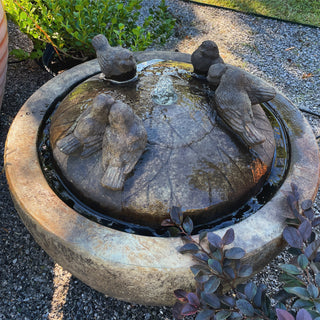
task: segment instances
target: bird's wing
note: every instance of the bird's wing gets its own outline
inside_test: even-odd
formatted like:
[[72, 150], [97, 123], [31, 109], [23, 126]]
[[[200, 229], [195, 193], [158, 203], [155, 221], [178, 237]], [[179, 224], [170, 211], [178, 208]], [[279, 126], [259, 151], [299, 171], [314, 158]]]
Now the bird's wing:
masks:
[[81, 154], [81, 158], [86, 158], [90, 156], [101, 149], [102, 148], [102, 144], [103, 136], [101, 133], [101, 135], [97, 135], [91, 136], [88, 137], [83, 140], [83, 149]]
[[240, 91], [230, 88], [226, 91], [224, 87], [222, 91], [218, 88], [216, 92], [215, 98], [217, 106], [217, 110], [219, 115], [223, 120], [235, 133], [239, 134], [246, 144], [250, 146], [264, 142], [265, 138], [254, 125], [254, 119], [253, 119], [251, 102], [248, 95], [244, 90]]
[[125, 173], [124, 168], [125, 166], [122, 160], [119, 156], [118, 152], [114, 153], [113, 147], [117, 147], [110, 141], [112, 134], [112, 130], [109, 128], [107, 128], [109, 134], [105, 135], [103, 142], [103, 152], [102, 156], [104, 173], [101, 181], [101, 185], [106, 188], [113, 190], [121, 190], [124, 184], [125, 178]]
[[248, 94], [251, 101], [251, 104], [259, 104], [263, 102], [269, 101], [275, 97], [276, 93], [275, 89], [263, 80], [259, 78], [249, 74], [247, 78], [246, 86], [246, 90]]
[[142, 121], [138, 121], [136, 122], [137, 128], [137, 130], [128, 145], [128, 149], [127, 150], [123, 155], [122, 159], [125, 164], [125, 173], [127, 174], [131, 172], [134, 168], [137, 162], [141, 156], [145, 149], [145, 148], [147, 141], [147, 134], [146, 132]]
[[87, 108], [81, 113], [67, 131], [64, 137], [58, 140], [56, 144], [60, 151], [68, 155], [72, 154], [78, 150], [82, 147], [81, 139], [76, 134], [79, 122], [81, 123], [82, 119], [86, 118], [87, 116], [90, 112], [90, 108]]
[[140, 148], [138, 149], [137, 149], [133, 152], [126, 152], [126, 153], [122, 159], [123, 159], [125, 164], [124, 166], [124, 170], [125, 174], [127, 174], [131, 172], [134, 168], [136, 164], [141, 156], [144, 150], [145, 149]]
[[109, 126], [107, 126], [107, 127], [104, 134], [102, 142], [102, 164], [104, 171], [109, 166], [118, 167], [122, 166], [123, 160], [122, 162], [121, 155], [121, 144], [118, 139], [118, 134]]
[[252, 114], [251, 103], [249, 98], [247, 94], [243, 91], [238, 91], [233, 88], [229, 87], [229, 88], [219, 86], [215, 93], [215, 99], [219, 116], [234, 130], [238, 132], [242, 132], [246, 123], [252, 122]]
[[101, 70], [101, 72], [105, 74], [106, 76], [110, 76], [110, 73], [112, 69], [113, 65], [112, 64], [112, 60], [110, 54], [112, 53], [108, 51], [109, 52], [104, 52], [100, 54], [97, 56], [98, 60]]

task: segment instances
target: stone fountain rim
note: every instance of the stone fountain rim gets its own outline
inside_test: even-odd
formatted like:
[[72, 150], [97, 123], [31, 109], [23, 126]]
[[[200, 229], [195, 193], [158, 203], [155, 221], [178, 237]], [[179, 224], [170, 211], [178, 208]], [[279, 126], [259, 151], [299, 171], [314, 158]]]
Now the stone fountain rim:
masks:
[[[171, 305], [174, 301], [173, 290], [180, 288], [190, 290], [194, 285], [194, 279], [189, 267], [193, 263], [190, 256], [178, 253], [176, 249], [183, 244], [180, 238], [159, 238], [130, 234], [108, 228], [92, 221], [82, 216], [69, 207], [52, 191], [42, 173], [37, 152], [38, 130], [48, 109], [68, 91], [79, 83], [101, 71], [96, 59], [73, 68], [50, 80], [33, 94], [22, 107], [13, 122], [7, 137], [5, 152], [5, 168], [10, 191], [16, 208], [21, 218], [35, 239], [54, 260], [81, 280], [95, 289], [113, 297], [132, 302], [155, 305]], [[318, 147], [311, 128], [307, 121], [296, 107], [279, 91], [272, 101], [283, 120], [288, 136], [291, 158], [287, 176], [281, 187], [272, 199], [254, 215], [233, 226], [236, 236], [235, 245], [243, 247], [247, 251], [246, 260], [253, 263], [255, 272], [260, 269], [283, 248], [284, 244], [281, 236], [285, 219], [289, 212], [284, 193], [291, 190], [290, 183], [298, 184], [302, 199], [314, 199], [318, 190], [320, 170]], [[171, 60], [190, 63], [190, 55], [176, 52], [149, 51], [135, 54], [138, 62], [156, 59]], [[226, 229], [221, 229], [215, 232], [222, 236]]]

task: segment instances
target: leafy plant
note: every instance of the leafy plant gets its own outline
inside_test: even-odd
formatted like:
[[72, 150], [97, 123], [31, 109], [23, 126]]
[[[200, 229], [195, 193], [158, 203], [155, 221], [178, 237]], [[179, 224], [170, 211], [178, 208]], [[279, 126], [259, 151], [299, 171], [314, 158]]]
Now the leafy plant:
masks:
[[[301, 203], [301, 210], [299, 210], [299, 195], [297, 186], [292, 185], [292, 191], [287, 194], [287, 200], [294, 217], [286, 220], [287, 225], [283, 232], [283, 236], [290, 247], [289, 252], [294, 256], [293, 263], [289, 264], [283, 264], [281, 268], [283, 272], [279, 279], [284, 282], [284, 291], [294, 296], [292, 307], [295, 310], [305, 308], [313, 318], [320, 318], [320, 298], [319, 294], [320, 282], [319, 264], [320, 260], [320, 252], [318, 252], [320, 245], [320, 240], [316, 235], [314, 228], [320, 224], [320, 217], [316, 217], [312, 209], [312, 200], [306, 200]], [[293, 319], [288, 316], [280, 319], [288, 320]]]
[[[184, 219], [183, 218], [180, 208], [173, 207], [170, 213], [171, 219], [163, 221], [163, 225], [169, 226], [175, 225], [180, 231], [186, 243], [179, 250], [180, 253], [190, 253], [197, 262], [191, 269], [195, 277], [197, 286], [196, 293], [188, 293], [179, 289], [174, 292], [178, 300], [173, 309], [174, 318], [181, 319], [188, 315], [197, 314], [196, 320], [223, 319], [241, 319], [245, 317], [258, 317], [262, 319], [268, 319], [271, 317], [269, 305], [270, 301], [265, 293], [266, 287], [262, 284], [258, 286], [251, 282], [244, 286], [236, 285], [236, 280], [240, 278], [246, 278], [250, 276], [253, 268], [249, 265], [240, 263], [246, 252], [240, 247], [225, 248], [234, 242], [234, 230], [231, 228], [226, 231], [222, 238], [213, 232], [204, 232], [200, 233], [198, 241], [191, 237], [193, 226], [192, 220], [188, 217]], [[231, 288], [228, 294], [223, 293], [226, 285]]]
[[[266, 286], [262, 284], [257, 285], [251, 281], [244, 284], [236, 284], [252, 275], [252, 266], [242, 263], [241, 259], [245, 256], [245, 251], [239, 247], [229, 247], [234, 241], [234, 232], [232, 228], [228, 229], [222, 237], [212, 232], [201, 232], [197, 241], [191, 235], [193, 228], [192, 220], [188, 217], [184, 218], [180, 208], [172, 207], [170, 214], [170, 219], [164, 220], [162, 225], [174, 227], [178, 229], [186, 244], [179, 248], [179, 252], [183, 254], [191, 254], [196, 262], [191, 268], [196, 280], [196, 292], [189, 292], [179, 289], [174, 292], [178, 300], [172, 309], [175, 319], [181, 319], [189, 315], [196, 315], [196, 320], [251, 319], [307, 320], [315, 319], [320, 320], [320, 274], [318, 270], [320, 258], [319, 248], [320, 242], [312, 228], [320, 224], [320, 218], [315, 216], [312, 208], [312, 200], [302, 201], [299, 211], [299, 193], [296, 185], [292, 184], [292, 190], [286, 194], [287, 200], [294, 217], [286, 220], [288, 224], [282, 235], [290, 247], [289, 251], [297, 258], [292, 263], [280, 265], [283, 271], [280, 280], [284, 282], [284, 290], [291, 299], [287, 304], [290, 308], [290, 312], [286, 310], [286, 306], [279, 300], [275, 308], [271, 307], [271, 300], [266, 294]], [[292, 315], [296, 312], [296, 316]]]
[[162, 0], [158, 7], [151, 9], [148, 17], [142, 18], [140, 12], [142, 0], [130, 0], [126, 1], [110, 0], [72, 0], [68, 1], [62, 0], [4, 0], [5, 9], [10, 18], [19, 26], [20, 30], [30, 36], [37, 49], [45, 43], [50, 43], [59, 55], [71, 56], [78, 59], [84, 59], [95, 56], [90, 40], [97, 34], [104, 34], [112, 46], [119, 45], [136, 50], [143, 50], [154, 42], [164, 43], [174, 26], [175, 21], [168, 12], [164, 0]]

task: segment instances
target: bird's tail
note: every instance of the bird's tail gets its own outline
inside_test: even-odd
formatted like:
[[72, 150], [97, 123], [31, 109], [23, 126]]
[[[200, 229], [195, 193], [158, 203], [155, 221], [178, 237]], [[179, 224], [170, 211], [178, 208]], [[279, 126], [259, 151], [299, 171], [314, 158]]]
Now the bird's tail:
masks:
[[57, 141], [56, 145], [60, 151], [67, 155], [69, 155], [77, 151], [81, 147], [81, 143], [72, 133]]
[[121, 190], [124, 184], [125, 176], [124, 171], [124, 167], [120, 167], [108, 166], [101, 180], [101, 184], [103, 187], [117, 191], [117, 190]]

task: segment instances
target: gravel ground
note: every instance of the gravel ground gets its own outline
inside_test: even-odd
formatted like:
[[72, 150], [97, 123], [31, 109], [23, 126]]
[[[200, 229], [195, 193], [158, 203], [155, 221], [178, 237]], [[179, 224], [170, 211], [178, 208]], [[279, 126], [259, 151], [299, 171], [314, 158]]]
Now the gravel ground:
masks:
[[[172, 0], [168, 2], [171, 11], [177, 19], [175, 33], [166, 44], [165, 49], [192, 53], [203, 40], [211, 39], [217, 42], [222, 56], [226, 62], [239, 66], [265, 79], [291, 98], [298, 107], [317, 112], [320, 105], [320, 29], [303, 26], [269, 19], [246, 15], [222, 9], [207, 7], [176, 0]], [[152, 319], [167, 320], [172, 319], [171, 308], [161, 307], [148, 307], [119, 301], [99, 293], [85, 285], [55, 263], [35, 242], [18, 217], [10, 197], [4, 174], [0, 178], [0, 238], [1, 244], [0, 267], [0, 319], [36, 320], [45, 319], [51, 320], [92, 319], [116, 320], [129, 319], [147, 320]], [[3, 165], [3, 150], [8, 129], [16, 113], [28, 97], [52, 77], [33, 61], [26, 61], [16, 64], [11, 57], [7, 75], [7, 84], [0, 117], [0, 137], [1, 169]], [[278, 264], [288, 259], [287, 253], [283, 253], [269, 264], [255, 279], [267, 283], [270, 291], [277, 291], [279, 284], [277, 280]], [[28, 48], [31, 44], [9, 23], [10, 48]], [[320, 118], [305, 113], [316, 135], [320, 135]], [[318, 194], [314, 206], [317, 213], [320, 203], [320, 199]]]

